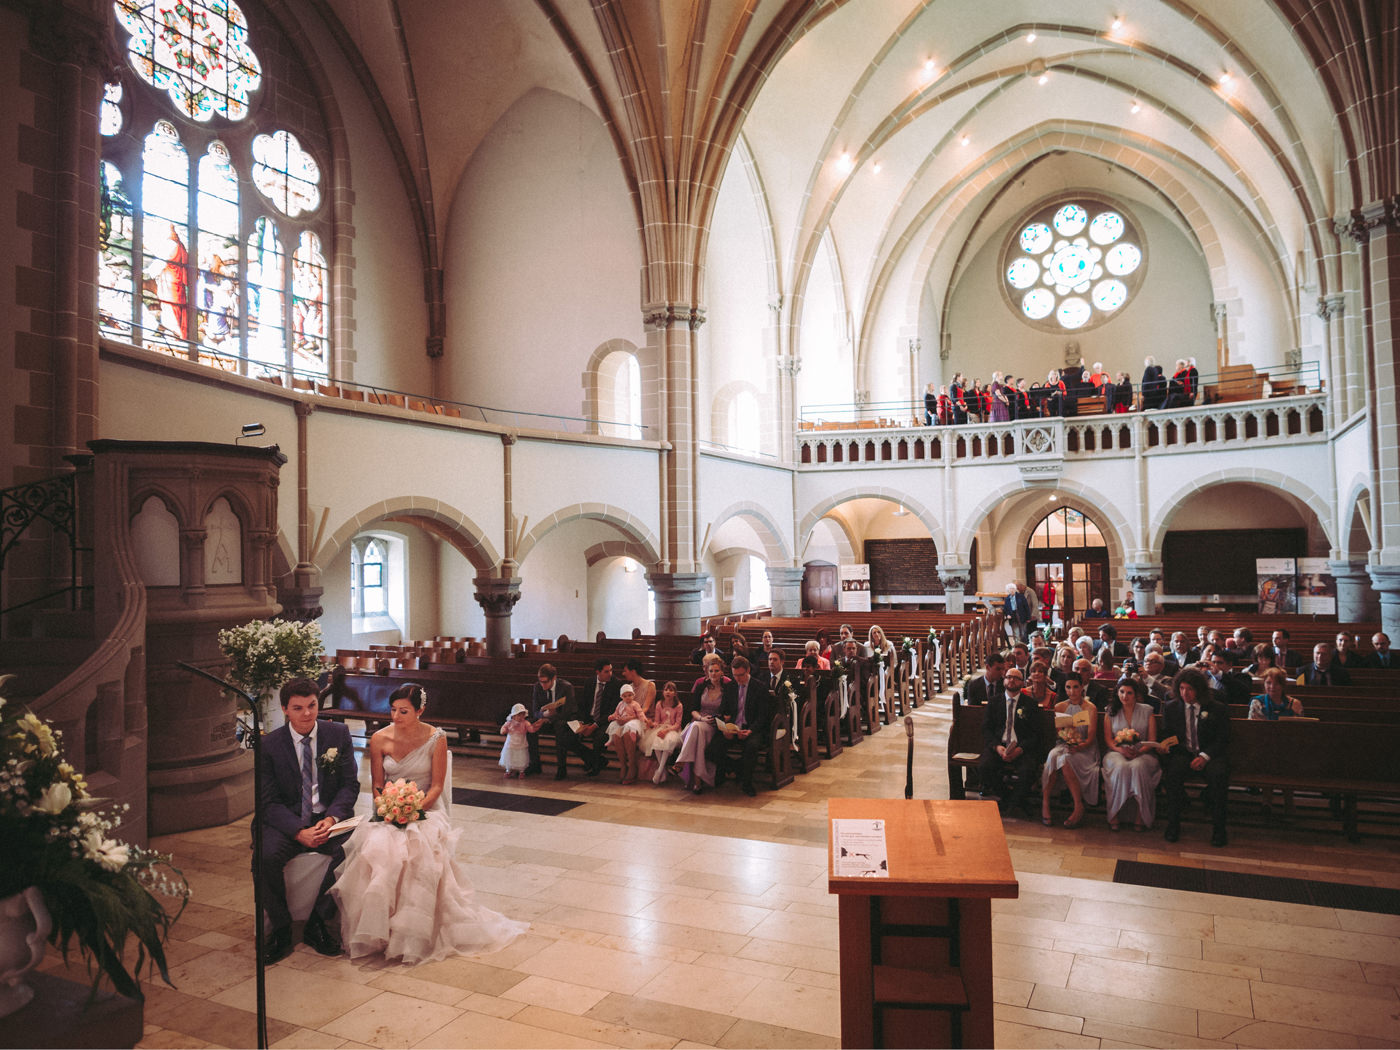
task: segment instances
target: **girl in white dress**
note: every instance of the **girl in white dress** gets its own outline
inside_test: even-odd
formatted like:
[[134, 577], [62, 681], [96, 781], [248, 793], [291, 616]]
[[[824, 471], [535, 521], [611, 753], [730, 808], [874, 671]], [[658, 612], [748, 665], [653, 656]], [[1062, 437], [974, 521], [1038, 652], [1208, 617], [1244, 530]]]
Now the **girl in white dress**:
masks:
[[413, 780], [425, 793], [423, 808], [425, 818], [401, 828], [385, 821], [360, 824], [346, 843], [344, 860], [331, 891], [340, 907], [342, 940], [351, 958], [379, 953], [411, 965], [438, 960], [450, 955], [496, 952], [514, 940], [530, 926], [474, 903], [472, 889], [463, 866], [454, 855], [460, 832], [451, 827], [448, 812], [448, 780], [450, 764], [444, 731], [420, 721], [426, 698], [420, 685], [408, 684], [391, 693], [391, 724], [370, 737], [372, 785], [376, 801], [388, 781]]
[[1139, 818], [1134, 828], [1139, 831], [1149, 830], [1155, 818], [1156, 790], [1162, 775], [1161, 764], [1153, 751], [1144, 751], [1141, 745], [1119, 744], [1115, 739], [1118, 733], [1126, 729], [1136, 730], [1141, 741], [1156, 742], [1156, 725], [1144, 686], [1137, 679], [1125, 678], [1118, 682], [1115, 699], [1108, 705], [1104, 719], [1104, 740], [1109, 749], [1104, 758], [1103, 771], [1107, 789], [1107, 815], [1110, 828], [1115, 831], [1120, 829], [1119, 814], [1130, 798], [1137, 801]]
[[528, 711], [523, 704], [517, 703], [512, 708], [508, 718], [500, 730], [506, 737], [499, 764], [505, 769], [505, 777], [522, 778], [529, 763], [529, 752], [528, 739], [529, 733], [536, 731], [535, 726], [528, 720]]
[[613, 714], [609, 716], [609, 726], [607, 731], [608, 743], [618, 755], [620, 763], [620, 783], [626, 785], [635, 783], [638, 769], [638, 746], [644, 727], [644, 714], [640, 705], [636, 700], [634, 687], [629, 682], [620, 689], [620, 700]]
[[653, 783], [662, 784], [668, 775], [668, 763], [674, 751], [680, 746], [681, 740], [680, 726], [683, 713], [676, 684], [668, 680], [664, 685], [661, 697], [648, 717], [649, 727], [643, 735], [640, 750], [654, 759], [657, 767], [653, 776]]

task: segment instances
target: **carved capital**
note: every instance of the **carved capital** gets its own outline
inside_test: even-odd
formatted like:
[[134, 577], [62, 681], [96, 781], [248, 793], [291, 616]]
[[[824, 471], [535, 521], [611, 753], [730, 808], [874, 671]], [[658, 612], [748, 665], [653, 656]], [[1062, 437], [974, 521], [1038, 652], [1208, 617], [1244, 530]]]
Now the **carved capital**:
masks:
[[968, 576], [964, 574], [939, 572], [939, 576], [945, 590], [964, 590], [968, 582]]
[[694, 304], [682, 304], [663, 303], [646, 305], [643, 309], [643, 324], [651, 328], [669, 328], [678, 324], [685, 324], [693, 331], [698, 329], [706, 320], [704, 308]]
[[907, 340], [907, 348], [910, 355], [913, 356], [917, 355], [922, 349], [922, 343], [920, 338], [916, 337]]
[[1400, 230], [1400, 196], [1392, 196], [1372, 203], [1334, 220], [1334, 231], [1340, 237], [1345, 237], [1358, 245], [1368, 244], [1372, 230], [1382, 227], [1392, 231]]
[[795, 355], [780, 355], [777, 359], [777, 368], [780, 375], [785, 375], [789, 377], [795, 377], [801, 372], [802, 366], [802, 361], [800, 357]]
[[1161, 579], [1161, 574], [1143, 573], [1137, 573], [1128, 576], [1128, 582], [1135, 590], [1154, 590]]
[[429, 358], [437, 359], [442, 357], [444, 353], [444, 338], [440, 336], [429, 336], [426, 340], [426, 353]]
[[476, 588], [473, 597], [481, 606], [486, 616], [496, 618], [510, 616], [514, 606], [521, 598], [520, 586], [521, 578], [476, 577], [473, 581]]
[[1324, 321], [1329, 321], [1335, 318], [1339, 318], [1345, 313], [1345, 297], [1339, 293], [1329, 296], [1317, 298], [1317, 316]]

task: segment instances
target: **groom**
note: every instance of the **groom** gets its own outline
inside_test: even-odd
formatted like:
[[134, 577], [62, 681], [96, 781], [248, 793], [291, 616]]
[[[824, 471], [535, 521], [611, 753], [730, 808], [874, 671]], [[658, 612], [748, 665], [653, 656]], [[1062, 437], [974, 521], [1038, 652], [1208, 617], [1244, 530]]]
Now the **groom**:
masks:
[[330, 838], [329, 828], [352, 815], [360, 789], [351, 733], [343, 724], [319, 719], [318, 687], [308, 678], [294, 678], [283, 685], [279, 694], [286, 724], [266, 735], [262, 743], [258, 807], [262, 820], [262, 867], [255, 874], [261, 883], [263, 906], [272, 929], [264, 947], [263, 963], [270, 966], [291, 953], [291, 916], [287, 905], [284, 868], [294, 857], [311, 850], [331, 857], [304, 935], [305, 943], [324, 956], [340, 955], [341, 943], [326, 923], [336, 915], [335, 902], [328, 892], [334, 882], [336, 867], [344, 860], [343, 837]]

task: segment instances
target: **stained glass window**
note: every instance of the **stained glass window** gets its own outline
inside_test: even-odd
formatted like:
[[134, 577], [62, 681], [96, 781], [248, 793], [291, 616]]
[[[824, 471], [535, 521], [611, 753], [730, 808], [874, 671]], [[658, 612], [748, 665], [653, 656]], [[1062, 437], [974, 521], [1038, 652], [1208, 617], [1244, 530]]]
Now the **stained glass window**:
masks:
[[207, 121], [216, 114], [236, 122], [248, 114], [250, 97], [260, 86], [262, 77], [260, 62], [248, 43], [248, 28], [243, 13], [234, 0], [117, 0], [115, 7], [118, 22], [131, 36], [127, 47], [130, 65], [145, 82], [166, 93], [177, 110], [194, 121]]
[[199, 164], [197, 205], [198, 225], [198, 342], [215, 353], [201, 355], [201, 360], [227, 368], [236, 367], [239, 355], [240, 315], [239, 263], [240, 259], [239, 226], [239, 191], [237, 178], [227, 148], [218, 139], [209, 145]]
[[318, 208], [320, 203], [320, 170], [315, 160], [302, 149], [295, 136], [283, 129], [272, 135], [258, 135], [253, 141], [253, 178], [258, 190], [286, 215], [295, 217]]
[[190, 339], [189, 292], [189, 158], [172, 123], [160, 120], [146, 138], [143, 155], [142, 202], [142, 294], [141, 323], [148, 343], [174, 352], [182, 349], [176, 344]]
[[248, 287], [248, 356], [250, 360], [275, 365], [284, 364], [286, 356], [283, 306], [283, 254], [276, 221], [260, 215], [255, 221], [248, 245], [247, 283]]
[[132, 274], [133, 259], [134, 209], [126, 191], [120, 169], [108, 160], [101, 164], [101, 189], [99, 235], [99, 271], [98, 310], [100, 331], [128, 341], [132, 336], [133, 300]]
[[292, 345], [294, 367], [323, 375], [327, 373], [327, 349], [326, 326], [327, 304], [327, 268], [318, 237], [309, 230], [300, 234], [298, 247], [293, 256], [292, 289], [293, 298], [292, 319], [293, 324]]
[[[118, 29], [138, 75], [106, 87], [99, 118], [103, 144], [98, 303], [102, 335], [241, 374], [278, 374], [290, 369], [320, 377], [329, 375], [331, 285], [328, 255], [329, 216], [321, 213], [321, 165], [302, 141], [321, 141], [314, 126], [293, 123], [298, 132], [277, 127], [284, 108], [296, 115], [309, 111], [306, 87], [295, 81], [261, 103], [273, 128], [265, 130], [246, 117], [262, 76], [242, 10], [231, 0], [114, 0]], [[217, 114], [228, 122], [202, 126]]]
[[123, 90], [122, 86], [120, 82], [106, 85], [104, 89], [104, 98], [101, 104], [100, 115], [100, 133], [104, 136], [112, 136], [118, 134], [122, 129], [124, 121], [121, 105]]
[[1013, 309], [1027, 322], [1040, 329], [1059, 332], [1091, 328], [1106, 321], [1129, 302], [1143, 280], [1145, 255], [1140, 235], [1123, 210], [1092, 199], [1060, 200], [1038, 207], [1015, 227], [1015, 233], [1002, 250], [1003, 288]]

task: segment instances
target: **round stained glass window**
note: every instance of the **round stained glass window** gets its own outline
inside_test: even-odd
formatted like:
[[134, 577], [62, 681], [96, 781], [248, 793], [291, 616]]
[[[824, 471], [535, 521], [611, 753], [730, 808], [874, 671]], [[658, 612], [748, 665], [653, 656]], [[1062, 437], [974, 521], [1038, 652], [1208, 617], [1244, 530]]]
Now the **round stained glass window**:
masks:
[[1040, 277], [1040, 267], [1033, 260], [1026, 258], [1019, 258], [1012, 262], [1007, 273], [1007, 280], [1015, 289], [1026, 289], [1035, 284]]
[[1035, 328], [1055, 332], [1088, 329], [1103, 323], [1129, 303], [1143, 281], [1146, 258], [1141, 236], [1132, 218], [1124, 209], [1089, 196], [1046, 202], [1025, 216], [1001, 251], [1007, 303]]

